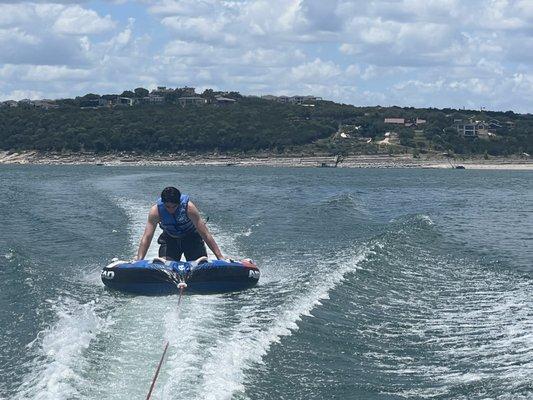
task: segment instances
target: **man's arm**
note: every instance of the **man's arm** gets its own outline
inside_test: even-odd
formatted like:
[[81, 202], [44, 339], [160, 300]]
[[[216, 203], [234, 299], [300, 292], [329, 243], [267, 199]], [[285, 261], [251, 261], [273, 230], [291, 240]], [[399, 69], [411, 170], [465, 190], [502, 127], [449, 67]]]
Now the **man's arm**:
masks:
[[205, 223], [202, 219], [196, 206], [190, 201], [189, 201], [187, 209], [187, 214], [195, 226], [198, 232], [204, 241], [219, 260], [224, 258], [217, 244], [212, 236], [209, 231]]
[[158, 213], [157, 206], [154, 205], [150, 210], [147, 223], [142, 237], [140, 242], [139, 247], [136, 258], [136, 260], [140, 260], [144, 259], [149, 248], [158, 223], [159, 223], [159, 217]]

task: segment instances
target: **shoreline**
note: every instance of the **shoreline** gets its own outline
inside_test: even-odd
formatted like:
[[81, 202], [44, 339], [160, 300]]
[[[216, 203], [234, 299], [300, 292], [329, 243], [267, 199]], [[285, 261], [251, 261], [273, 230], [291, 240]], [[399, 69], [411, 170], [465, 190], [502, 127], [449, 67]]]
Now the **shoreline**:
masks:
[[[250, 156], [206, 155], [182, 155], [178, 154], [162, 155], [140, 155], [133, 153], [97, 154], [89, 153], [41, 153], [36, 151], [14, 152], [0, 151], [0, 164], [10, 165], [78, 165], [119, 166], [210, 166], [243, 167], [265, 166], [278, 167], [319, 167], [330, 168], [335, 167], [335, 156], [284, 156], [264, 155]], [[405, 168], [428, 169], [451, 169], [457, 166], [462, 166], [466, 169], [491, 170], [533, 170], [533, 159], [513, 157], [506, 158], [500, 157], [492, 157], [487, 160], [481, 158], [455, 159], [423, 155], [419, 158], [414, 158], [410, 155], [353, 155], [346, 156], [337, 164], [337, 168]]]

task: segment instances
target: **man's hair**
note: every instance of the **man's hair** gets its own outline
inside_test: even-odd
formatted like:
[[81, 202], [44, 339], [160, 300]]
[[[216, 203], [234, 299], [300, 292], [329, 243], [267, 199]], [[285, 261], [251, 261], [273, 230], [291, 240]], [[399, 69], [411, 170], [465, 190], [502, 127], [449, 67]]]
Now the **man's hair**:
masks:
[[177, 188], [173, 187], [167, 187], [162, 191], [161, 196], [161, 198], [163, 203], [172, 203], [179, 204], [180, 202], [181, 194], [179, 190]]

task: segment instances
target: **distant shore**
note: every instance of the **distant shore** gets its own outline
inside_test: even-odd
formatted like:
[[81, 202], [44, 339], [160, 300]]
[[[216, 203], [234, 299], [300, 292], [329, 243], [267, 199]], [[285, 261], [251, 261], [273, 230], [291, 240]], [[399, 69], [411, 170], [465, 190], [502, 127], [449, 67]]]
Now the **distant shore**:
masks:
[[[0, 151], [0, 164], [59, 165], [140, 166], [180, 166], [197, 165], [235, 167], [246, 166], [303, 167], [322, 167], [326, 168], [335, 166], [335, 157], [331, 156], [259, 155], [255, 156], [236, 156], [208, 154], [204, 155], [143, 155], [132, 153], [97, 154], [91, 153], [43, 153], [35, 151], [15, 152]], [[529, 158], [510, 157], [506, 158], [500, 157], [455, 159], [423, 155], [418, 158], [414, 158], [410, 155], [354, 155], [343, 157], [337, 164], [337, 168], [419, 168], [448, 169], [455, 168], [495, 170], [533, 170], [533, 159]]]

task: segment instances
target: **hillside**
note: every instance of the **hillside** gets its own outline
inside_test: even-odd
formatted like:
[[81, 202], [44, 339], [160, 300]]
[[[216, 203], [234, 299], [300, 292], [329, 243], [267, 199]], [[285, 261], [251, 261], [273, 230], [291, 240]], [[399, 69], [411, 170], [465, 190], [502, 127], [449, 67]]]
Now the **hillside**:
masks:
[[291, 154], [344, 154], [411, 153], [415, 155], [422, 153], [442, 152], [466, 155], [505, 155], [533, 153], [533, 115], [501, 112], [443, 109], [423, 109], [392, 107], [358, 107], [326, 101], [317, 101], [310, 104], [287, 104], [255, 97], [243, 97], [233, 92], [234, 103], [222, 105], [215, 102], [199, 105], [179, 105], [178, 98], [159, 104], [144, 104], [98, 107], [82, 107], [89, 96], [94, 101], [98, 101], [98, 95], [88, 95], [82, 98], [56, 101], [53, 107], [38, 107], [32, 104], [0, 108], [0, 150], [76, 151], [106, 152], [127, 151], [146, 152], [243, 153], [265, 152]]

